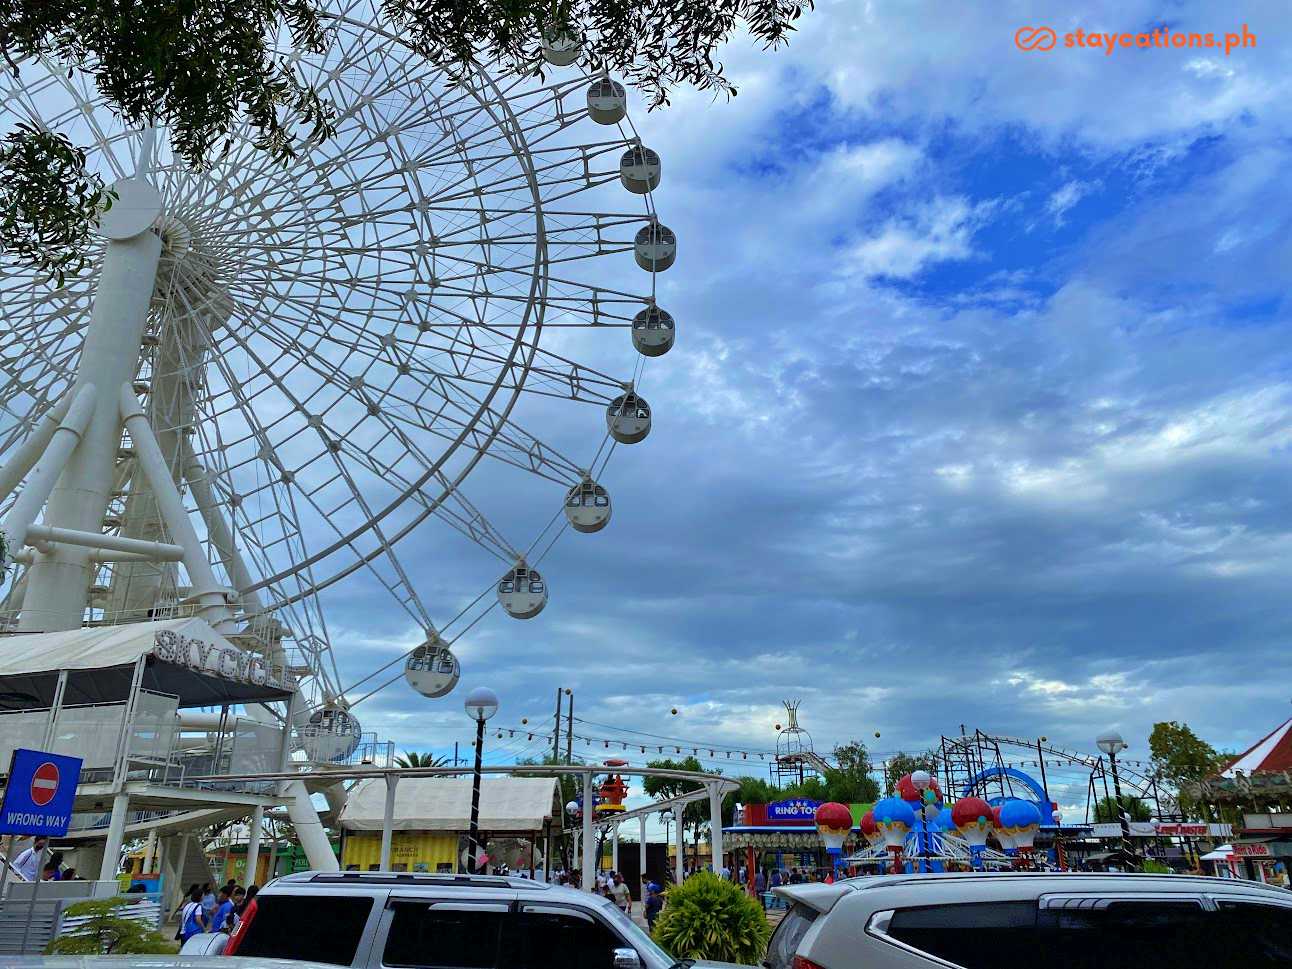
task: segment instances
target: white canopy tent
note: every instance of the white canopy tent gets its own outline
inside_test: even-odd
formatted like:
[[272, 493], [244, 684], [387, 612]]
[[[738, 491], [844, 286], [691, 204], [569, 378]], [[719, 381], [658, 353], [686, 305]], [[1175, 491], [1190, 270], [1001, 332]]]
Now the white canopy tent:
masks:
[[[560, 816], [557, 806], [557, 780], [550, 777], [484, 778], [481, 783], [479, 828], [492, 833], [529, 833], [542, 831], [546, 823]], [[466, 830], [470, 814], [472, 787], [472, 778], [433, 778], [401, 778], [395, 793], [391, 830], [459, 832]], [[387, 786], [381, 777], [359, 780], [350, 792], [339, 818], [341, 828], [354, 831], [382, 831], [384, 826]]]

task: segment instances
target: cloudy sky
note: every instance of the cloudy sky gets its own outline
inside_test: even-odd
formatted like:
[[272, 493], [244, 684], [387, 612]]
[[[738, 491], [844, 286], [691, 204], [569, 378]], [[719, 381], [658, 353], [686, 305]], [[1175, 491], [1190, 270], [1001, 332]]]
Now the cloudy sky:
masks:
[[[544, 614], [523, 624], [494, 612], [458, 643], [464, 683], [450, 698], [426, 702], [399, 683], [358, 706], [366, 726], [408, 748], [446, 750], [471, 738], [460, 700], [470, 686], [489, 684], [503, 697], [498, 725], [550, 722], [557, 687], [571, 687], [591, 737], [641, 737], [626, 730], [756, 750], [773, 748], [781, 698], [802, 698], [801, 719], [821, 750], [856, 736], [881, 753], [927, 746], [965, 726], [1090, 749], [1099, 730], [1119, 727], [1141, 757], [1154, 720], [1184, 719], [1219, 747], [1243, 748], [1292, 712], [1288, 634], [1292, 496], [1288, 321], [1291, 17], [1283, 3], [1118, 2], [1077, 5], [884, 3], [820, 0], [787, 49], [772, 55], [738, 40], [721, 55], [740, 95], [729, 102], [678, 90], [671, 107], [634, 120], [666, 165], [657, 205], [682, 242], [659, 299], [680, 321], [677, 347], [646, 371], [655, 429], [643, 444], [618, 450], [604, 480], [615, 496], [615, 520], [598, 536], [566, 535], [544, 562], [554, 593]], [[360, 586], [328, 600], [344, 671], [359, 676], [411, 645], [416, 634], [374, 614]], [[1064, 49], [1065, 31], [1240, 31], [1245, 21], [1257, 44], [1249, 49]], [[416, 580], [430, 590], [451, 587], [456, 547], [428, 544], [403, 551]], [[1018, 50], [1013, 35], [1023, 25], [1053, 26], [1060, 44], [1050, 52]], [[491, 759], [505, 761], [543, 746], [520, 736], [494, 743]]]

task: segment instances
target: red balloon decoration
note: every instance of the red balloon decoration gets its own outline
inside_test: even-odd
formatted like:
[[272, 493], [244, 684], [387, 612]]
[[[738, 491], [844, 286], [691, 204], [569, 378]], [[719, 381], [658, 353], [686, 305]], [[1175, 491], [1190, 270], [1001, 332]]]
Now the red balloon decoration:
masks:
[[846, 805], [836, 802], [826, 802], [817, 808], [815, 814], [815, 821], [818, 827], [827, 827], [833, 829], [843, 829], [850, 830], [852, 826], [852, 814]]
[[[902, 800], [910, 802], [922, 800], [921, 793], [914, 784], [909, 773], [899, 779], [896, 785], [897, 794]], [[933, 778], [928, 789], [934, 792], [936, 802], [942, 802], [942, 794], [936, 780]]]
[[952, 820], [957, 828], [975, 823], [981, 817], [988, 818], [994, 826], [996, 822], [996, 812], [986, 801], [976, 797], [962, 797], [956, 801], [952, 807]]
[[865, 812], [860, 821], [859, 825], [861, 832], [868, 837], [876, 835], [878, 831], [873, 810]]

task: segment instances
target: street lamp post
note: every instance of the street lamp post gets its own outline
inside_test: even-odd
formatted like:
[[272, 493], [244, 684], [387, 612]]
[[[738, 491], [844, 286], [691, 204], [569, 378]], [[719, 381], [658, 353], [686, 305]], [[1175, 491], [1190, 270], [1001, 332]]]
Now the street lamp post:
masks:
[[464, 704], [467, 714], [475, 720], [477, 729], [476, 734], [475, 754], [471, 808], [469, 826], [469, 843], [468, 872], [474, 875], [477, 871], [477, 861], [479, 838], [479, 809], [482, 767], [482, 753], [485, 722], [497, 712], [499, 702], [495, 693], [488, 688], [479, 687], [469, 692]]
[[1117, 731], [1107, 731], [1099, 735], [1096, 741], [1098, 748], [1109, 757], [1114, 786], [1114, 792], [1119, 818], [1121, 833], [1121, 841], [1120, 848], [1125, 856], [1131, 857], [1135, 855], [1130, 838], [1129, 819], [1122, 793], [1116, 755], [1129, 747]]

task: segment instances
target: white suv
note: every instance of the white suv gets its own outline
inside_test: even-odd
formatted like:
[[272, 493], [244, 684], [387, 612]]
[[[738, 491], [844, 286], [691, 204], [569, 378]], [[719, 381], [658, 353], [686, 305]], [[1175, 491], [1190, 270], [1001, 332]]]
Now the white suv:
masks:
[[[277, 878], [259, 892], [223, 951], [241, 957], [302, 959], [361, 969], [678, 969], [691, 965], [671, 958], [610, 900], [593, 894], [516, 877], [367, 872], [305, 873]], [[205, 935], [192, 938], [181, 953], [210, 952]]]
[[792, 905], [772, 938], [764, 965], [768, 969], [925, 969], [934, 966], [968, 969], [1268, 969], [1292, 967], [1292, 891], [1247, 881], [1171, 875], [1047, 873], [976, 873], [871, 877], [774, 889]]

